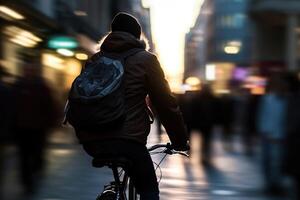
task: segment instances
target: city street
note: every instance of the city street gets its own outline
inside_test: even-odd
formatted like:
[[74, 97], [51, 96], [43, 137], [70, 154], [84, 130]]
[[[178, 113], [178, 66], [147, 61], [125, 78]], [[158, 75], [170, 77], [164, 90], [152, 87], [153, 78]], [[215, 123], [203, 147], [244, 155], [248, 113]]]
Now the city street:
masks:
[[[84, 0], [16, 0], [0, 1], [0, 200], [94, 200], [113, 179], [112, 170], [107, 167], [97, 168], [92, 167], [92, 159], [83, 149], [78, 140], [82, 142], [107, 138], [129, 138], [146, 143], [149, 118], [151, 114], [147, 108], [153, 108], [154, 114], [165, 126], [178, 148], [187, 149], [187, 138], [183, 135], [188, 128], [191, 147], [188, 157], [179, 154], [167, 155], [157, 151], [152, 156], [158, 179], [161, 200], [300, 200], [300, 194], [300, 38], [300, 0]], [[155, 121], [148, 138], [147, 148], [156, 144], [169, 142], [166, 131], [159, 129]], [[102, 143], [103, 149], [120, 147], [123, 152], [122, 143]], [[139, 151], [125, 145], [133, 158], [139, 159]], [[73, 128], [61, 125], [61, 121], [72, 124], [79, 131], [76, 138]], [[119, 126], [123, 128], [121, 133], [110, 128]], [[141, 172], [144, 182], [148, 180], [146, 172]], [[98, 146], [91, 145], [91, 152], [98, 151]], [[194, 129], [201, 130], [202, 135]]]
[[[237, 142], [234, 143], [235, 153], [226, 153], [223, 148], [217, 136], [214, 142], [214, 148], [212, 166], [204, 168], [200, 161], [199, 148], [199, 138], [198, 134], [193, 134], [191, 157], [187, 158], [177, 155], [167, 156], [166, 160], [161, 164], [162, 178], [160, 182], [161, 200], [203, 200], [208, 199], [219, 200], [251, 200], [272, 200], [277, 198], [268, 198], [264, 196], [262, 178], [257, 157], [247, 157], [242, 154], [241, 149], [241, 145]], [[77, 143], [72, 134], [63, 132], [57, 132], [52, 138], [47, 153], [47, 169], [40, 182], [36, 195], [26, 199], [35, 200], [74, 200], [95, 199], [97, 195], [102, 189], [104, 184], [109, 182], [112, 177], [111, 172], [108, 168], [96, 169], [91, 167], [91, 158], [85, 154]], [[6, 171], [5, 200], [20, 200], [24, 199], [20, 185], [18, 182], [16, 168], [17, 164], [16, 159], [7, 159], [6, 166]], [[151, 133], [149, 140], [150, 144], [158, 143], [159, 139], [155, 133]], [[154, 160], [158, 163], [162, 155], [155, 155]], [[12, 147], [6, 154], [11, 154], [16, 153]], [[162, 141], [166, 141], [165, 135], [162, 135]], [[156, 170], [159, 177], [160, 171]], [[16, 156], [8, 156], [12, 158]], [[281, 197], [280, 200], [285, 199]]]

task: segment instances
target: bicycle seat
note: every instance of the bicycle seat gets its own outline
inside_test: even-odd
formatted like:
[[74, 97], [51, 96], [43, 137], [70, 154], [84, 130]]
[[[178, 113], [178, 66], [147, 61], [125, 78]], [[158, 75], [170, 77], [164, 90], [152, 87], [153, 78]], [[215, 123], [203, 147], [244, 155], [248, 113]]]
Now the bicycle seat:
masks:
[[105, 167], [103, 166], [108, 166], [109, 168], [116, 167], [129, 168], [132, 164], [132, 162], [126, 158], [122, 157], [118, 157], [120, 158], [94, 158], [92, 161], [92, 163], [93, 167], [100, 168]]

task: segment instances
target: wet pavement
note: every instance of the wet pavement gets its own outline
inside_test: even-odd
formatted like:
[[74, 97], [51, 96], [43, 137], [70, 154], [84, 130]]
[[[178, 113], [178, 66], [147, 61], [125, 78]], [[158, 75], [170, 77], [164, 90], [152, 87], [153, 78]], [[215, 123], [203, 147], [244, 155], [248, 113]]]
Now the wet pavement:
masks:
[[[243, 154], [241, 146], [239, 142], [234, 142], [234, 151], [226, 152], [217, 136], [213, 144], [214, 150], [211, 165], [204, 167], [200, 160], [199, 150], [200, 136], [193, 133], [192, 142], [191, 158], [187, 158], [177, 155], [167, 156], [161, 166], [162, 178], [160, 182], [161, 199], [164, 200], [267, 200], [282, 200], [289, 199], [284, 197], [276, 198], [266, 197], [262, 189], [263, 185], [262, 174], [261, 174], [258, 156], [248, 157]], [[82, 200], [95, 199], [97, 195], [102, 189], [104, 184], [108, 183], [112, 178], [111, 171], [107, 168], [97, 169], [91, 167], [91, 158], [85, 154], [72, 134], [64, 131], [58, 131], [52, 138], [47, 151], [47, 167], [38, 184], [38, 188], [35, 195], [27, 198], [23, 194], [17, 175], [17, 158], [14, 156], [16, 152], [13, 146], [7, 149], [5, 154], [7, 158], [5, 163], [4, 200]], [[157, 137], [155, 133], [151, 133], [149, 140], [150, 144], [166, 141], [166, 136]], [[155, 155], [153, 158], [157, 164], [163, 155]], [[157, 170], [158, 177], [161, 176], [160, 170]]]

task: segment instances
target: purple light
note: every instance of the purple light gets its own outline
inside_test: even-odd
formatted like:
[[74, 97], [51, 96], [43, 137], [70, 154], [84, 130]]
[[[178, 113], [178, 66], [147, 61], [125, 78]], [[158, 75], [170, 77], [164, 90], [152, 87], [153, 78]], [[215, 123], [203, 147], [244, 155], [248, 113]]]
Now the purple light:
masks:
[[248, 75], [248, 70], [245, 68], [244, 68], [238, 67], [240, 68], [235, 68], [233, 72], [233, 77], [236, 81], [237, 80], [241, 81], [246, 79]]

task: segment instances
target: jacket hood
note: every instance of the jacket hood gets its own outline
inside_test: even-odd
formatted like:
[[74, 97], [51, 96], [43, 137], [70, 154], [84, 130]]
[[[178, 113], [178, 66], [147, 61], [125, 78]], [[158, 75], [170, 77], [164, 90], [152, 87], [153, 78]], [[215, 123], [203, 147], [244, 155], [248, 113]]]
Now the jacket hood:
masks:
[[102, 50], [101, 51], [118, 53], [121, 52], [123, 52], [129, 50], [133, 48], [139, 48], [146, 49], [146, 45], [145, 41], [137, 39], [132, 35], [128, 33], [124, 32], [113, 32], [109, 34], [108, 34], [104, 40], [100, 48]]

